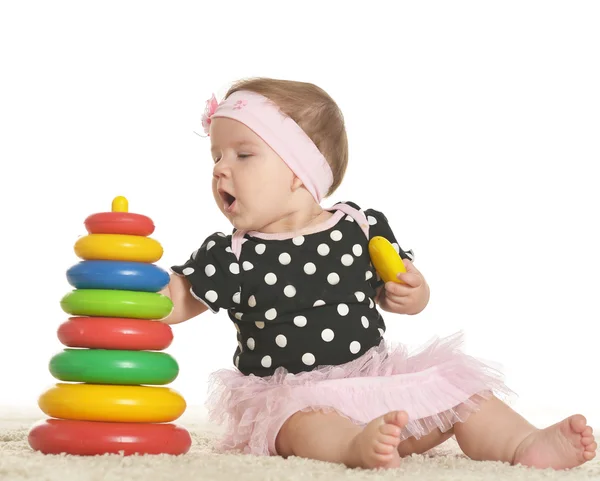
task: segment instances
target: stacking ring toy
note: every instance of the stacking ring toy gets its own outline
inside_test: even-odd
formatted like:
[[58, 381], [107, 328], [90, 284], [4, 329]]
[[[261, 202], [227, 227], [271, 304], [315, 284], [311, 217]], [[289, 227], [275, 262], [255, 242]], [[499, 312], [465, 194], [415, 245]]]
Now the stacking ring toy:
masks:
[[81, 382], [101, 384], [132, 385], [165, 385], [175, 380], [179, 372], [179, 366], [173, 357], [166, 353], [145, 351], [113, 350], [83, 349], [64, 349], [63, 352], [57, 354], [51, 358], [49, 365], [49, 371], [58, 380], [70, 382]]
[[77, 256], [85, 260], [115, 260], [132, 261], [152, 263], [157, 261], [163, 256], [163, 249], [161, 245], [157, 240], [147, 237], [131, 235], [113, 234], [91, 234], [82, 237], [77, 240], [74, 246], [74, 251]]
[[80, 289], [109, 289], [157, 292], [163, 289], [169, 282], [170, 278], [168, 273], [156, 265], [147, 263], [103, 260], [87, 260], [74, 265], [67, 271], [67, 280], [74, 287]]
[[150, 424], [97, 422], [51, 419], [37, 422], [30, 430], [28, 436], [28, 442], [32, 449], [47, 454], [66, 454], [86, 456], [122, 453], [127, 456], [137, 454], [161, 454], [178, 455], [188, 453], [192, 442], [189, 432], [182, 428], [173, 424]]
[[392, 245], [385, 237], [379, 236], [375, 236], [369, 241], [368, 248], [372, 263], [381, 278], [385, 282], [392, 281], [398, 283], [405, 283], [397, 278], [397, 274], [406, 272], [406, 268], [401, 258]]
[[62, 308], [66, 313], [74, 315], [110, 317], [119, 317], [143, 319], [162, 319], [169, 315], [173, 308], [173, 304], [170, 298], [161, 294], [157, 293], [117, 290], [85, 289], [78, 289], [72, 291], [64, 296], [60, 303]]
[[149, 236], [154, 232], [155, 227], [152, 221], [149, 217], [143, 215], [128, 212], [128, 202], [125, 197], [119, 196], [113, 199], [112, 206], [112, 212], [105, 212], [93, 214], [86, 218], [84, 224], [89, 234], [118, 234], [144, 236]]
[[154, 423], [171, 422], [180, 417], [186, 409], [186, 402], [178, 392], [166, 387], [118, 385], [78, 384], [58, 383], [39, 397], [38, 404], [41, 410], [50, 417], [65, 419], [92, 421], [123, 422]]
[[126, 318], [86, 317], [71, 317], [58, 327], [57, 337], [62, 344], [69, 347], [99, 349], [142, 350], [149, 350], [160, 351], [170, 346], [173, 340], [173, 333], [171, 328], [168, 324], [151, 320]]

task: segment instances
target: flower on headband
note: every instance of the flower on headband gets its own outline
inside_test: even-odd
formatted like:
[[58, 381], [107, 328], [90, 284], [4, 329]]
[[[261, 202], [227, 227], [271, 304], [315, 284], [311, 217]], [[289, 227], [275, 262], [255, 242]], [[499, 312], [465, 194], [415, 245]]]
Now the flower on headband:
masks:
[[233, 108], [235, 110], [241, 110], [242, 108], [243, 107], [247, 105], [247, 100], [238, 100], [235, 104]]
[[211, 98], [207, 100], [205, 110], [202, 116], [202, 125], [205, 133], [209, 135], [209, 130], [211, 121], [211, 117], [215, 112], [219, 105], [214, 93]]

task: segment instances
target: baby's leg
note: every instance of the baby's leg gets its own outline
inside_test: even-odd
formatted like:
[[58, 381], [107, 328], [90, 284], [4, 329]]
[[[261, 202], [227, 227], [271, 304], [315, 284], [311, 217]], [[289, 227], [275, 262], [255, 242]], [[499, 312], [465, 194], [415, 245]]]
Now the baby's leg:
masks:
[[586, 419], [580, 415], [575, 415], [544, 429], [537, 429], [503, 402], [494, 397], [487, 401], [484, 401], [479, 411], [470, 415], [465, 422], [455, 424], [454, 431], [458, 443], [466, 455], [475, 460], [494, 460], [542, 468], [566, 469], [574, 467], [594, 458], [596, 447], [592, 433], [592, 428], [586, 425]]
[[276, 439], [276, 447], [278, 454], [285, 457], [293, 455], [313, 459], [344, 464], [350, 467], [374, 468], [381, 467], [387, 468], [396, 467], [400, 464], [400, 458], [397, 450], [401, 428], [407, 424], [408, 415], [402, 411], [391, 412], [372, 421], [364, 428], [335, 413], [318, 412], [298, 412], [291, 416], [283, 425]]

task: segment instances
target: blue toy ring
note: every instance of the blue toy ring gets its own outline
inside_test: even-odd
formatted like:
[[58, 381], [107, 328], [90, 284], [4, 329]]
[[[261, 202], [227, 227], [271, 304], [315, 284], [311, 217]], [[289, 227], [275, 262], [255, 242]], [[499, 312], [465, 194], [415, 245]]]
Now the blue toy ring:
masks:
[[87, 260], [74, 265], [67, 272], [67, 279], [70, 285], [78, 289], [103, 289], [157, 292], [164, 288], [169, 283], [170, 277], [166, 271], [153, 264], [149, 263], [126, 261], [94, 260]]

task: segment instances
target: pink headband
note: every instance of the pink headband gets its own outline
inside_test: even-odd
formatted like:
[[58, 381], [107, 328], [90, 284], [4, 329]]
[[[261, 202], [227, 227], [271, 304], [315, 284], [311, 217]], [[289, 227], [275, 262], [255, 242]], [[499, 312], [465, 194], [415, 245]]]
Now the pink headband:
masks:
[[214, 95], [207, 101], [205, 113], [202, 118], [202, 125], [208, 135], [211, 119], [215, 117], [224, 117], [236, 120], [244, 124], [258, 135], [274, 150], [301, 181], [315, 199], [319, 203], [332, 184], [333, 178], [331, 168], [317, 147], [304, 131], [293, 119], [281, 112], [277, 105], [262, 95], [247, 91], [237, 91], [219, 104]]

